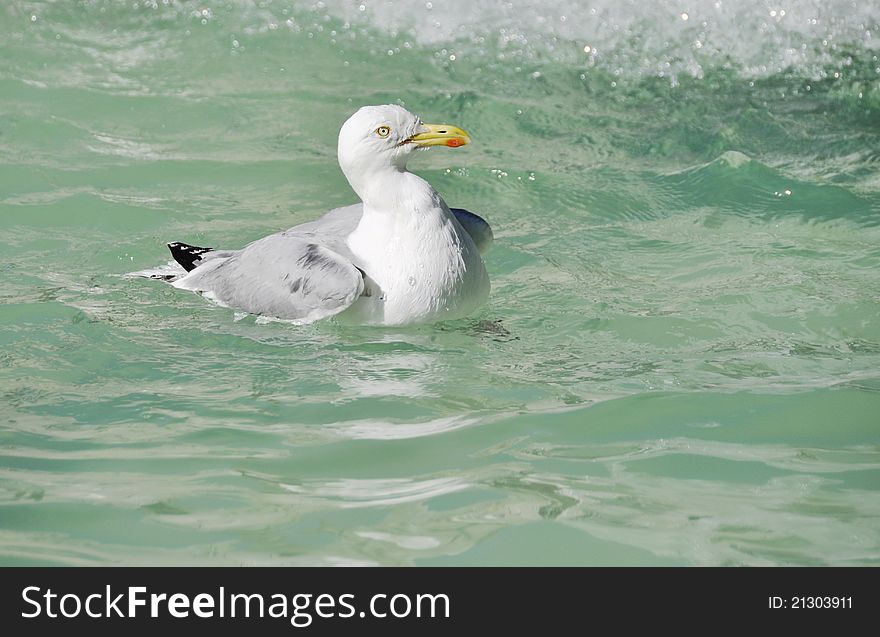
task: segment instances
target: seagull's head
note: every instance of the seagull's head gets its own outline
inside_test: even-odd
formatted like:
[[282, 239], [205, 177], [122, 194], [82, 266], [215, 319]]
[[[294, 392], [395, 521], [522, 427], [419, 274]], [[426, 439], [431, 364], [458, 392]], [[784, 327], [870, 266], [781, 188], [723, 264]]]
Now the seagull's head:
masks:
[[405, 170], [407, 160], [414, 150], [438, 146], [460, 147], [470, 142], [470, 138], [466, 132], [456, 126], [424, 124], [421, 119], [400, 106], [394, 105], [363, 106], [343, 124], [338, 137], [338, 158], [340, 166], [351, 183], [355, 178], [386, 169]]

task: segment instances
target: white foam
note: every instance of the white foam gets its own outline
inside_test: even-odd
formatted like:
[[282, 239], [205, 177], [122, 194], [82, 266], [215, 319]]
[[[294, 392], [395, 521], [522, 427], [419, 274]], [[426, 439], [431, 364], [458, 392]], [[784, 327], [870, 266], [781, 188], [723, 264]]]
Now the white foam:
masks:
[[721, 65], [731, 63], [748, 76], [765, 76], [790, 68], [820, 77], [828, 64], [847, 65], [847, 47], [876, 48], [880, 37], [880, 3], [845, 0], [812, 0], [793, 2], [768, 2], [764, 0], [662, 0], [647, 3], [639, 0], [595, 0], [587, 3], [574, 0], [439, 0], [423, 2], [326, 0], [315, 5], [319, 11], [390, 35], [412, 37], [416, 43], [445, 50], [444, 58], [460, 62], [474, 56], [535, 62], [543, 59], [603, 66], [624, 75], [670, 76], [683, 71], [701, 77], [705, 64]]

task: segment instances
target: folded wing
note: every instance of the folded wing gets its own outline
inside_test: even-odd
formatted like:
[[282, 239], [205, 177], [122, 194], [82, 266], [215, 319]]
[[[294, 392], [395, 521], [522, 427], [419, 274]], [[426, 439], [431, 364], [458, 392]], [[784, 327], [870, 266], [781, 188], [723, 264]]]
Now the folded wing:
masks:
[[205, 255], [201, 263], [189, 273], [173, 282], [174, 287], [199, 292], [221, 304], [243, 311], [306, 323], [337, 314], [348, 308], [364, 291], [363, 273], [347, 257], [307, 236], [285, 232], [271, 235], [250, 244], [241, 250]]

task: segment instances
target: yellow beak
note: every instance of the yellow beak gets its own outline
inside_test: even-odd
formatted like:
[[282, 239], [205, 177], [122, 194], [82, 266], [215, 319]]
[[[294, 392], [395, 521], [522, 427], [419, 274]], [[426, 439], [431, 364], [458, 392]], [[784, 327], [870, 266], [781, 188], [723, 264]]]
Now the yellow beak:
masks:
[[408, 141], [422, 147], [436, 146], [441, 145], [451, 147], [457, 147], [465, 145], [470, 142], [470, 137], [465, 131], [458, 127], [452, 125], [442, 124], [437, 125], [431, 124], [424, 124], [423, 127], [427, 130], [411, 137]]

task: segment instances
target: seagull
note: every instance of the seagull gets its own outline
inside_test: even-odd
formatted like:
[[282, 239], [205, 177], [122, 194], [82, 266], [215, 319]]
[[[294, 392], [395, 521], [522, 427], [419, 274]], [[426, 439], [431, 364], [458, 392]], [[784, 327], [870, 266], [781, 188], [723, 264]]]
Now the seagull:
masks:
[[251, 314], [304, 324], [335, 316], [342, 321], [359, 324], [398, 325], [421, 324], [467, 317], [488, 299], [490, 283], [482, 256], [494, 239], [491, 227], [482, 217], [463, 209], [451, 208], [428, 182], [407, 170], [407, 163], [414, 151], [435, 146], [459, 147], [470, 143], [469, 135], [457, 126], [424, 124], [421, 119], [398, 105], [363, 106], [342, 125], [338, 139], [338, 163], [361, 203], [335, 209], [315, 220], [255, 241], [236, 251], [206, 248], [175, 242], [167, 244], [174, 259], [184, 270], [179, 275], [162, 277], [177, 288], [196, 292], [221, 305]]

